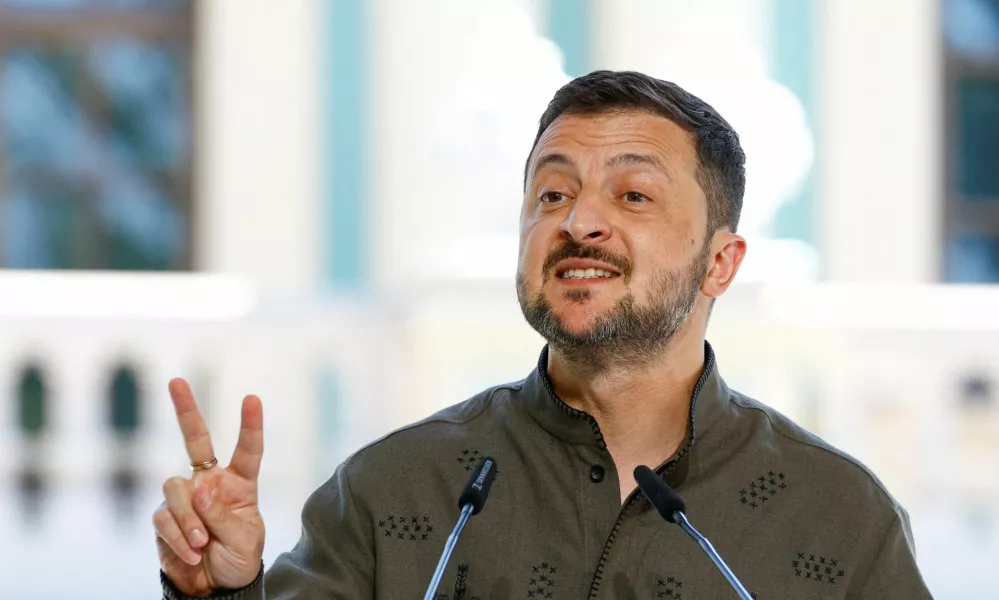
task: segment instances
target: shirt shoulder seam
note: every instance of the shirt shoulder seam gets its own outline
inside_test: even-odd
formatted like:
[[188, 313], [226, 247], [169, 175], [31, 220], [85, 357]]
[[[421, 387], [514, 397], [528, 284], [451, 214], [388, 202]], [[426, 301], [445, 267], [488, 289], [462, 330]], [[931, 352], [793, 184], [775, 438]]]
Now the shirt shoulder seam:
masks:
[[434, 424], [439, 423], [464, 424], [472, 422], [482, 416], [492, 404], [495, 393], [501, 390], [519, 390], [522, 382], [516, 382], [494, 386], [464, 401], [465, 403], [472, 402], [482, 397], [482, 405], [477, 411], [462, 419], [448, 419], [441, 414], [445, 409], [435, 414], [418, 421], [400, 427], [360, 447], [344, 460], [345, 465], [351, 463], [355, 457], [370, 448], [400, 434]]
[[[881, 558], [890, 535], [893, 529], [900, 519], [900, 515], [896, 514], [894, 519], [889, 524], [885, 532], [882, 537], [882, 541], [874, 558], [871, 562], [868, 570], [863, 580], [861, 591], [868, 585], [874, 571], [875, 566]], [[880, 598], [885, 597], [880, 581], [875, 581]]]
[[877, 488], [896, 514], [894, 518], [898, 518], [897, 514], [900, 507], [899, 503], [894, 499], [874, 473], [858, 460], [852, 456], [827, 445], [818, 444], [792, 435], [784, 431], [780, 425], [774, 421], [771, 415], [761, 407], [748, 405], [740, 402], [738, 397], [731, 395], [730, 399], [734, 405], [746, 410], [758, 411], [764, 415], [774, 431], [791, 442], [817, 449], [834, 456], [852, 465], [863, 473]]

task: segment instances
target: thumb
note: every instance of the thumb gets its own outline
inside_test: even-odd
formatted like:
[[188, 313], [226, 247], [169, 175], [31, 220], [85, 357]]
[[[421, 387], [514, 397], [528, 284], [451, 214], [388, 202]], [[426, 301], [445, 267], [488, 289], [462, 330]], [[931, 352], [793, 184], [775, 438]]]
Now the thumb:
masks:
[[202, 484], [195, 489], [193, 497], [194, 508], [209, 530], [213, 537], [226, 546], [237, 551], [244, 550], [248, 552], [252, 550], [254, 544], [252, 526], [236, 517], [228, 506], [219, 497], [219, 491], [210, 485]]

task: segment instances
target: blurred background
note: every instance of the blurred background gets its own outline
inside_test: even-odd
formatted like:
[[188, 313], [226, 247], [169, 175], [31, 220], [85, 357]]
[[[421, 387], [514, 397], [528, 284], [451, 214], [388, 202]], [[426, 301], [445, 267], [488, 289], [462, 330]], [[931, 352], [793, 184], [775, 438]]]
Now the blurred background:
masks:
[[18, 600], [158, 597], [157, 563], [151, 521], [164, 478], [189, 471], [165, 385], [173, 375], [190, 378], [224, 461], [235, 442], [241, 396], [254, 391], [264, 399], [267, 449], [261, 483], [269, 562], [298, 539], [301, 503], [349, 453], [381, 434], [532, 369], [542, 342], [521, 319], [514, 290], [521, 170], [540, 115], [553, 92], [570, 78], [598, 68], [633, 69], [678, 82], [716, 106], [741, 133], [748, 155], [749, 180], [742, 226], [751, 248], [738, 282], [717, 305], [709, 334], [728, 384], [771, 405], [870, 466], [911, 513], [920, 565], [936, 599], [991, 598], [999, 547], [999, 38], [999, 0], [141, 0], [0, 0], [0, 597]]

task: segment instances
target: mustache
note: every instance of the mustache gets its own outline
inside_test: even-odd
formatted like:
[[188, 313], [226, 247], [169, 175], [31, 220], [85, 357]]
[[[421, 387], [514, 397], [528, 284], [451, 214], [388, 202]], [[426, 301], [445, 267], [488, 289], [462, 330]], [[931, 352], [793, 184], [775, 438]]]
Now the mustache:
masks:
[[582, 245], [572, 241], [569, 241], [551, 250], [543, 265], [543, 273], [546, 280], [550, 277], [551, 272], [560, 261], [573, 258], [597, 260], [607, 263], [617, 269], [626, 280], [630, 277], [633, 268], [631, 262], [626, 258], [607, 251], [597, 246], [587, 245]]

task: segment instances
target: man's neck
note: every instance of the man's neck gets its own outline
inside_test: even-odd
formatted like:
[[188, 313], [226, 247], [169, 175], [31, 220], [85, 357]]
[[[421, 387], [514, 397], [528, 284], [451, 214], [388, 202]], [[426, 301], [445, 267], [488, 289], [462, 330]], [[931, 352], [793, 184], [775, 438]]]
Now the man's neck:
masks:
[[684, 332], [672, 339], [660, 357], [647, 363], [633, 366], [619, 365], [594, 373], [566, 362], [556, 349], [551, 349], [548, 362], [548, 373], [556, 392], [565, 403], [594, 417], [599, 424], [603, 438], [618, 470], [623, 498], [635, 487], [631, 474], [635, 466], [646, 464], [653, 467], [668, 459], [682, 446], [688, 433], [691, 393], [702, 372], [704, 363], [704, 335], [694, 335]]

